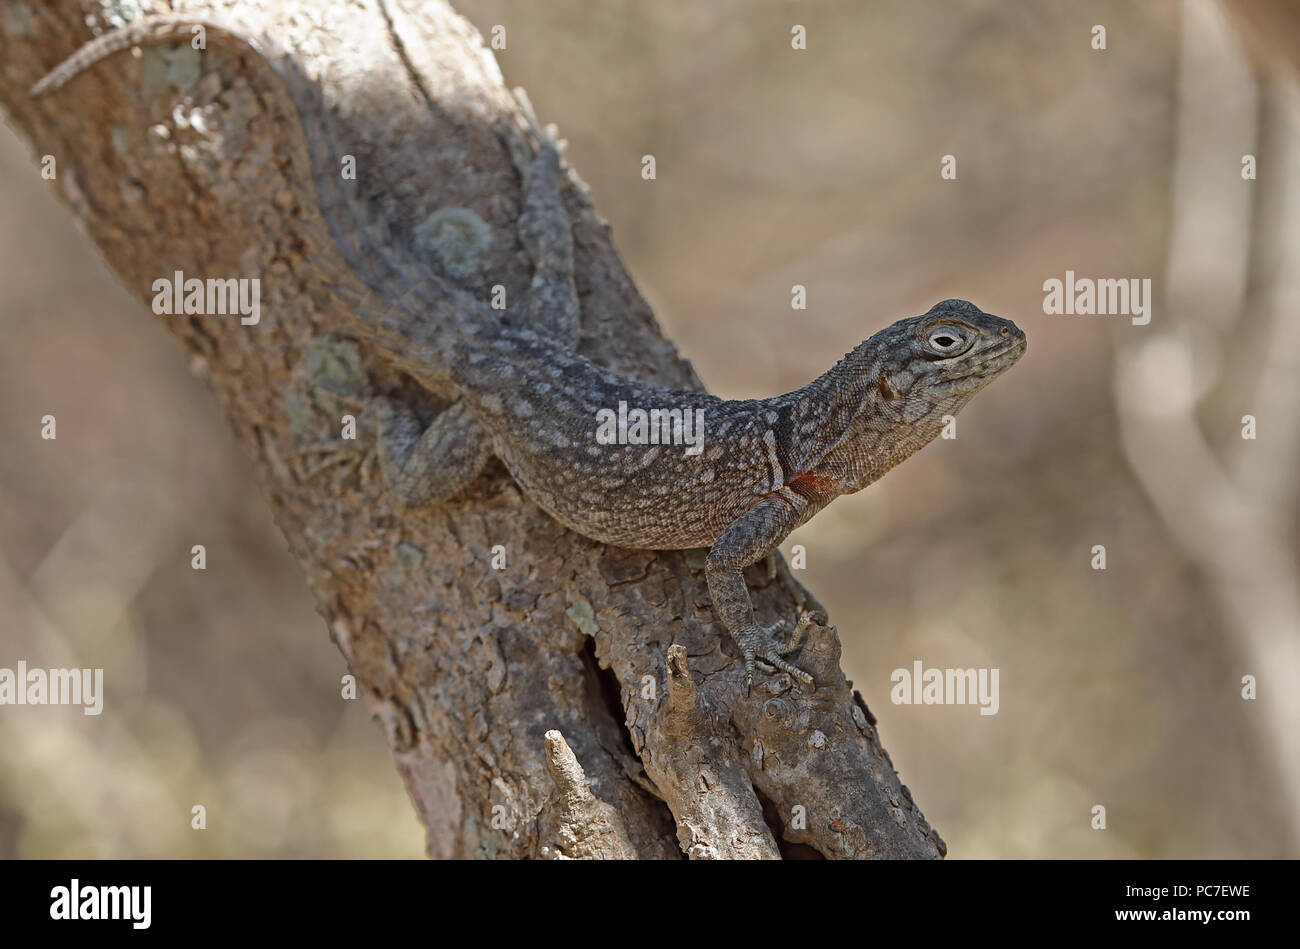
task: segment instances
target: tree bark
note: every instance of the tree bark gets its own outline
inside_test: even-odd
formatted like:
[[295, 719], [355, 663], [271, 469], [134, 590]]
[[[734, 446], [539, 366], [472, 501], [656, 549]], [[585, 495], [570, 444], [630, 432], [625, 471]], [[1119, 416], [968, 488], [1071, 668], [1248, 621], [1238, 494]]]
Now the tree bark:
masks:
[[[54, 184], [125, 284], [150, 302], [155, 279], [260, 277], [262, 319], [255, 326], [218, 316], [156, 316], [179, 341], [195, 370], [217, 393], [352, 673], [381, 721], [435, 857], [939, 857], [945, 848], [896, 776], [865, 702], [841, 673], [835, 629], [815, 630], [798, 658], [822, 683], [815, 692], [764, 671], [747, 695], [737, 650], [711, 609], [699, 555], [614, 549], [565, 530], [524, 497], [499, 464], [449, 504], [422, 511], [401, 509], [386, 496], [368, 453], [368, 419], [357, 442], [340, 441], [340, 419], [371, 391], [399, 392], [434, 412], [439, 403], [350, 336], [342, 304], [324, 289], [303, 222], [319, 212], [300, 145], [302, 132], [271, 71], [250, 48], [214, 39], [202, 54], [183, 44], [115, 55], [39, 101], [27, 94], [32, 83], [93, 35], [116, 26], [92, 0], [53, 0], [5, 8], [0, 26], [0, 97], [12, 125], [55, 164]], [[520, 183], [496, 129], [515, 105], [477, 31], [439, 0], [318, 5], [307, 0], [287, 0], [264, 9], [240, 3], [239, 17], [291, 49], [302, 71], [319, 79], [338, 137], [355, 158], [369, 214], [409, 246], [415, 226], [440, 208], [472, 208], [492, 231], [460, 285], [483, 298], [498, 283], [515, 299], [530, 281], [529, 263], [515, 235]], [[625, 374], [676, 387], [701, 387], [659, 329], [613, 249], [609, 233], [574, 173], [565, 196], [575, 235], [584, 355]], [[777, 557], [772, 570], [759, 565], [746, 574], [761, 622], [793, 618], [801, 601], [816, 605]], [[185, 13], [226, 10], [213, 1], [176, 4]]]

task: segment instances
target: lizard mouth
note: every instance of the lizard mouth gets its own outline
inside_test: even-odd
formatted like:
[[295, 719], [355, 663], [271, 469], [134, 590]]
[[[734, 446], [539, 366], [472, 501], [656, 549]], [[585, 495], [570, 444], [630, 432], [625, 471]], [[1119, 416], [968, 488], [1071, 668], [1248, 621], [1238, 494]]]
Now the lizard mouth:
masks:
[[968, 365], [965, 372], [958, 376], [952, 377], [951, 381], [958, 381], [977, 376], [987, 376], [998, 372], [1016, 362], [1024, 353], [1027, 347], [1025, 338], [1023, 334], [1009, 340], [1005, 344], [987, 352], [977, 361]]

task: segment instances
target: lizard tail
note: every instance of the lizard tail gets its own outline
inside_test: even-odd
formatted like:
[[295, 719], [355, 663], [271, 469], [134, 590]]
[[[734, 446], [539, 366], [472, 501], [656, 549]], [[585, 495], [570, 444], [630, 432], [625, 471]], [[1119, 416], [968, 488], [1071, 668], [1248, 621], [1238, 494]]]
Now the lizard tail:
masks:
[[31, 87], [30, 93], [34, 99], [57, 90], [77, 75], [111, 55], [134, 46], [168, 42], [184, 39], [198, 42], [200, 34], [195, 29], [217, 31], [234, 37], [266, 59], [281, 55], [270, 39], [245, 30], [237, 24], [206, 15], [199, 17], [174, 14], [158, 14], [144, 17], [104, 34], [85, 44], [64, 60]]

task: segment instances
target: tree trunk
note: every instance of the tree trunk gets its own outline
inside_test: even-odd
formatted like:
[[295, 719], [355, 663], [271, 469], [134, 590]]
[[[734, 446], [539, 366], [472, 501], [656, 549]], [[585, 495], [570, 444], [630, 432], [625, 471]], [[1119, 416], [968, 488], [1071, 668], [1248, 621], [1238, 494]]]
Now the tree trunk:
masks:
[[[276, 76], [251, 48], [213, 36], [202, 54], [183, 42], [114, 55], [44, 99], [31, 99], [29, 86], [94, 34], [119, 26], [92, 0], [50, 0], [2, 10], [0, 97], [12, 125], [54, 163], [55, 185], [126, 285], [150, 302], [160, 277], [261, 278], [261, 320], [246, 326], [235, 316], [157, 316], [219, 396], [358, 686], [373, 704], [425, 829], [431, 857], [546, 857], [940, 857], [945, 850], [894, 771], [866, 704], [838, 669], [840, 644], [833, 628], [814, 632], [799, 657], [823, 682], [815, 692], [763, 671], [747, 695], [737, 650], [711, 609], [700, 556], [611, 548], [565, 530], [527, 499], [499, 464], [451, 503], [419, 512], [394, 506], [376, 475], [369, 419], [356, 442], [340, 439], [341, 421], [371, 391], [399, 392], [433, 412], [440, 403], [350, 336], [342, 304], [325, 290], [316, 264], [306, 223], [320, 217], [296, 117]], [[459, 284], [483, 298], [499, 283], [514, 297], [528, 285], [530, 264], [515, 235], [520, 182], [496, 129], [515, 105], [477, 31], [439, 0], [330, 4], [285, 0], [264, 10], [241, 3], [240, 17], [290, 50], [304, 74], [318, 77], [338, 139], [354, 157], [369, 215], [407, 245], [417, 225], [441, 208], [471, 208], [488, 224], [492, 239], [465, 263]], [[584, 356], [625, 374], [681, 388], [701, 385], [659, 330], [619, 259], [576, 174], [565, 193], [575, 235]], [[816, 605], [776, 557], [775, 570], [755, 567], [746, 574], [761, 622], [794, 617], [800, 601]], [[195, 15], [226, 9], [209, 0], [182, 6]]]

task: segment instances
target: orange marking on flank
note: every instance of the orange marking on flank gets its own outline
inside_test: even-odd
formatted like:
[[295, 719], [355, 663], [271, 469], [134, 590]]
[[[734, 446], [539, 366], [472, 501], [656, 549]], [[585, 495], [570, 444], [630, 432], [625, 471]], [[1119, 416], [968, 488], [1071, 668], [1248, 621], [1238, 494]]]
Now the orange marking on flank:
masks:
[[814, 470], [799, 473], [785, 485], [809, 501], [834, 494], [834, 483], [829, 477]]

